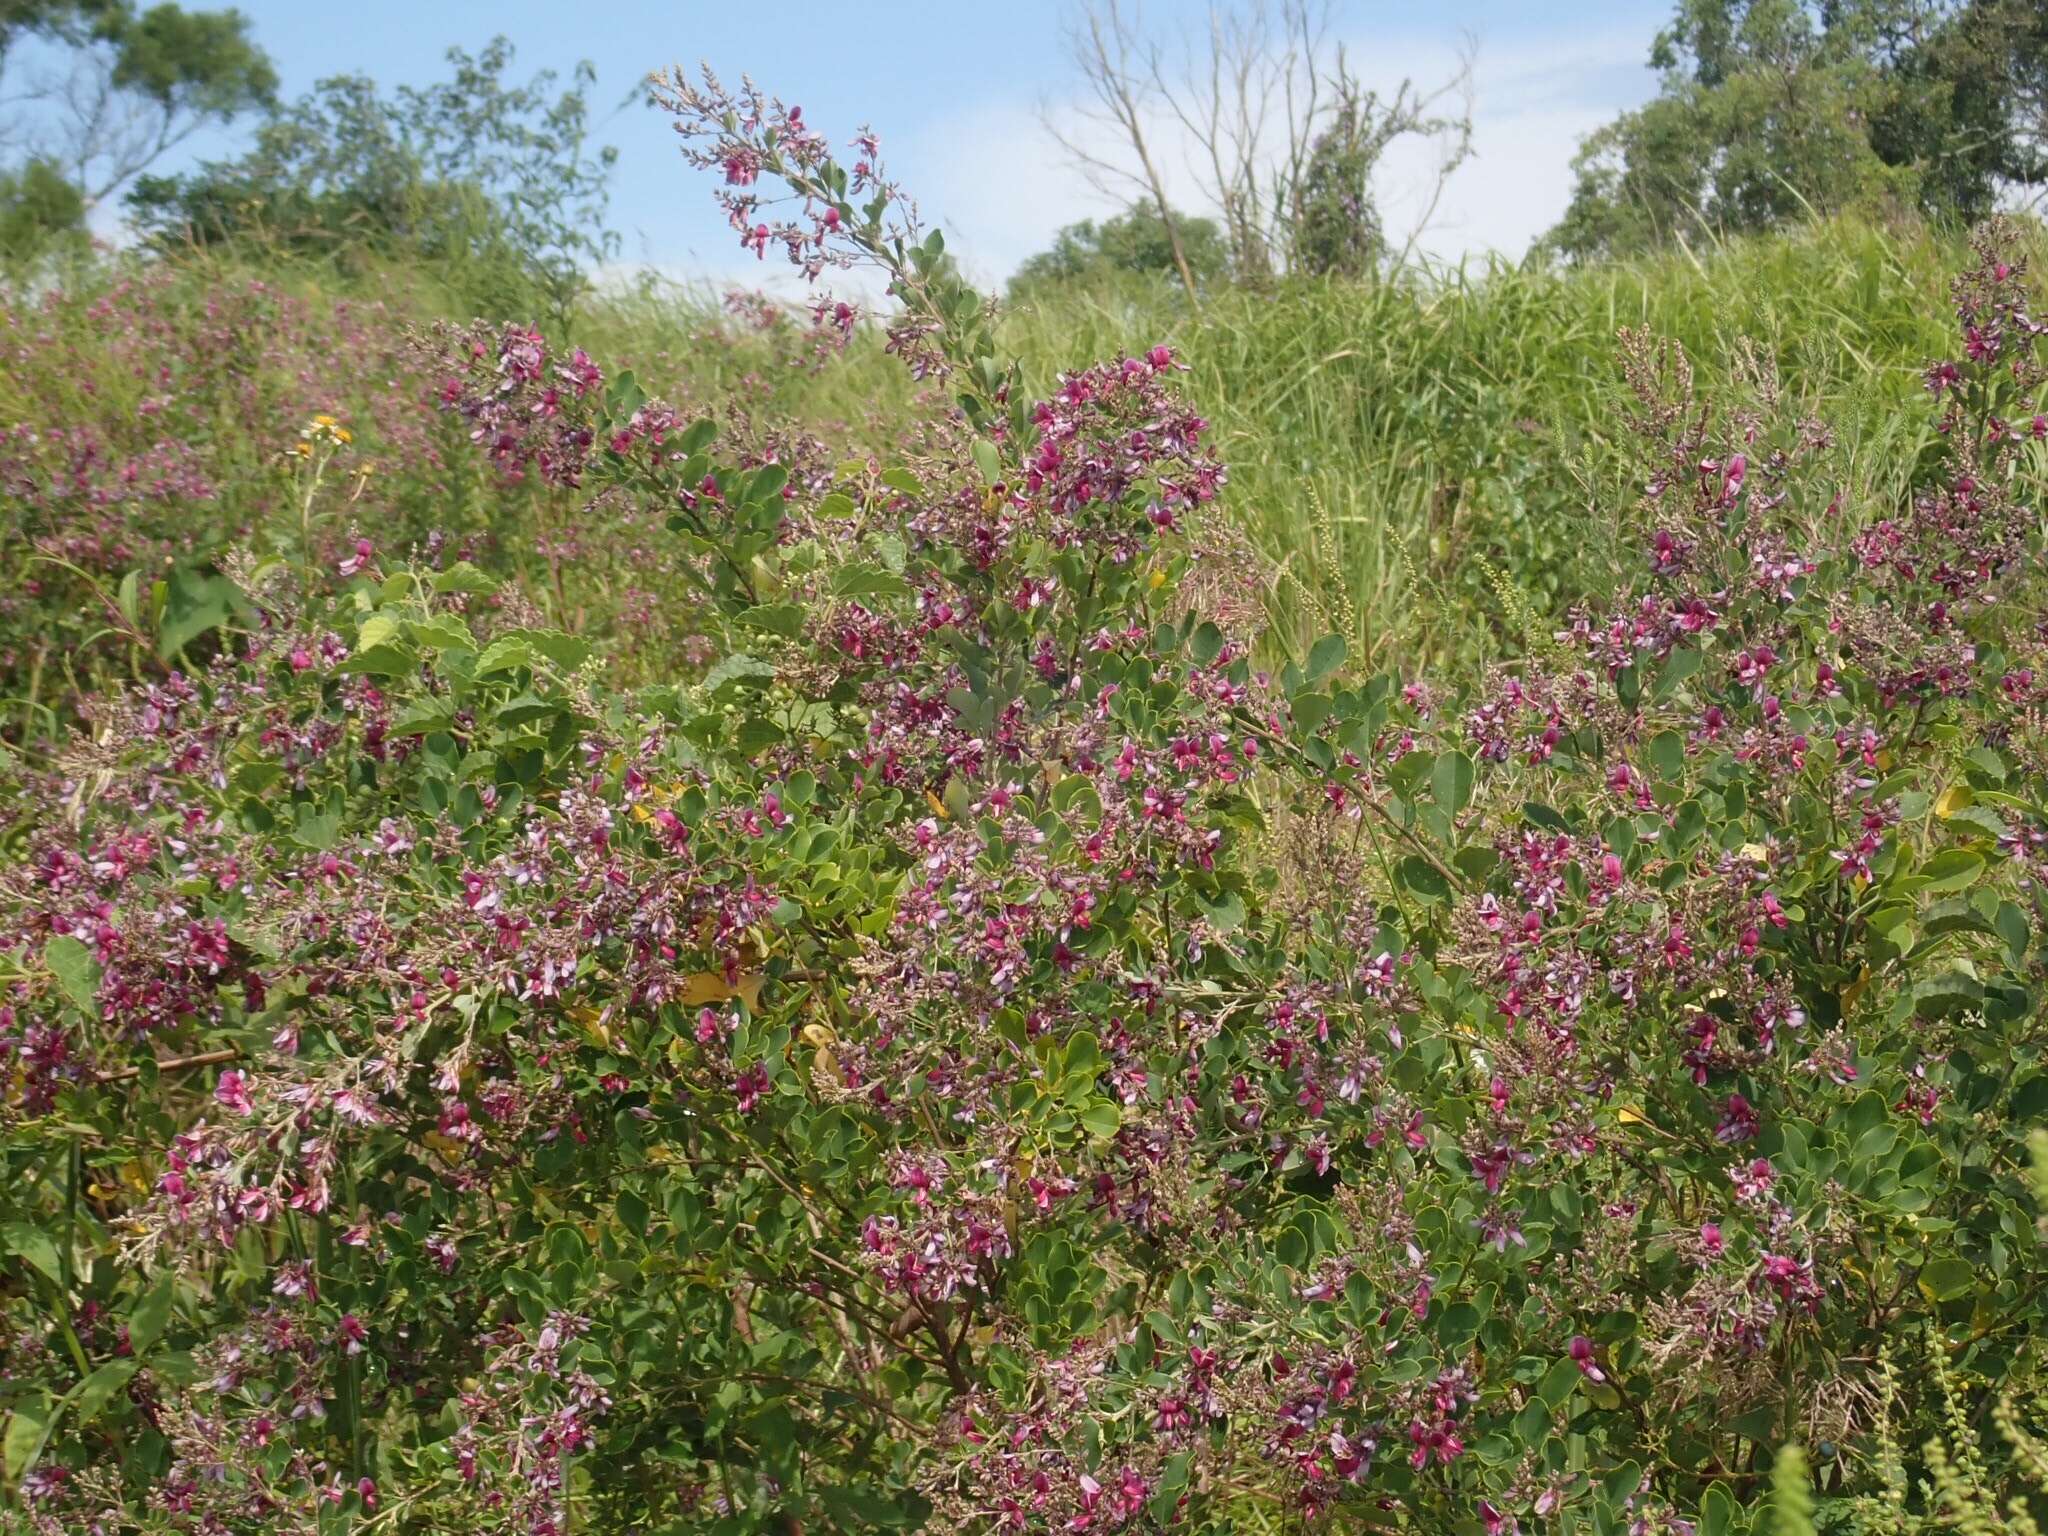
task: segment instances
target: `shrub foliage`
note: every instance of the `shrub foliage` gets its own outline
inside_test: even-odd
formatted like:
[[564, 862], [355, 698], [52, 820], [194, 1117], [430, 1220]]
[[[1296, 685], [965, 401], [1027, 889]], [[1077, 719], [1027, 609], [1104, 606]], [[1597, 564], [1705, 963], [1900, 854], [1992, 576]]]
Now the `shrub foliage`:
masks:
[[1904, 504], [1866, 507], [1824, 423], [1798, 418], [1761, 362], [1738, 399], [1702, 401], [1677, 348], [1625, 334], [1626, 413], [1641, 456], [1639, 581], [1530, 634], [1526, 657], [1471, 683], [1358, 673], [1339, 637], [1278, 655], [1218, 459], [1165, 346], [1031, 383], [859, 137], [843, 161], [794, 107], [675, 77], [664, 94], [747, 243], [812, 271], [879, 261], [902, 303], [888, 342], [940, 398], [893, 456], [829, 465], [803, 443], [656, 401], [638, 381], [517, 327], [443, 335], [433, 407], [506, 493], [573, 492], [596, 518], [659, 520], [692, 644], [652, 685], [621, 687], [593, 646], [458, 551], [333, 535], [354, 444], [339, 421], [311, 420], [286, 454], [283, 526], [217, 572], [230, 589], [203, 665], [133, 643], [138, 682], [85, 695], [81, 731], [12, 760], [0, 909], [4, 1456], [12, 1510], [30, 1531], [1147, 1530], [1748, 1531], [1842, 1515], [1887, 1530], [2030, 1486], [2011, 1459], [1959, 1446], [1992, 1403], [2026, 1450], [2044, 1266], [2025, 1135], [2048, 1107], [2039, 1018], [2048, 680], [2041, 583], [2042, 331], [2008, 232], [1987, 228], [1954, 294], [1961, 349], [1926, 375], [1942, 433]]

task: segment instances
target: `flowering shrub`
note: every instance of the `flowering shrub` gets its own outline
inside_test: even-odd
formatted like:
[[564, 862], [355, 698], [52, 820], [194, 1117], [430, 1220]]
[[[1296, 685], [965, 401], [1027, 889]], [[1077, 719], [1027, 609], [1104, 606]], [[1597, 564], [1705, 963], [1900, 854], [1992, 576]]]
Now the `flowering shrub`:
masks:
[[315, 307], [261, 281], [215, 281], [199, 291], [168, 267], [117, 272], [97, 289], [10, 295], [0, 320], [6, 383], [0, 387], [0, 478], [8, 511], [6, 596], [0, 599], [0, 677], [19, 740], [41, 735], [71, 693], [123, 659], [132, 644], [172, 659], [228, 618], [235, 599], [210, 562], [225, 544], [258, 541], [272, 522], [292, 522], [276, 461], [294, 446], [293, 432], [313, 415], [327, 415], [347, 434], [364, 433], [348, 468], [380, 470], [374, 507], [440, 494], [443, 447], [419, 403], [424, 388], [407, 362], [404, 329], [385, 305], [344, 303]]
[[[668, 610], [676, 560], [656, 518], [622, 495], [591, 503], [549, 433], [575, 434], [556, 401], [579, 388], [572, 350], [528, 376], [548, 345], [527, 326], [444, 327], [421, 335], [407, 302], [307, 301], [266, 280], [121, 265], [76, 291], [13, 295], [0, 313], [0, 484], [7, 504], [6, 587], [0, 608], [0, 729], [17, 744], [60, 736], [77, 697], [108, 675], [135, 678], [205, 664], [222, 631], [251, 617], [218, 563], [234, 547], [333, 566], [364, 540], [392, 555], [476, 562], [543, 602], [554, 626], [618, 632], [606, 655], [618, 674], [642, 675], [691, 640], [692, 615]], [[822, 440], [755, 427], [756, 399], [713, 401], [722, 430], [754, 451], [822, 464], [832, 456]], [[315, 458], [317, 492], [302, 475]]]
[[[1623, 349], [1644, 464], [1642, 585], [1584, 611], [1470, 692], [1348, 672], [1341, 640], [1267, 665], [1256, 572], [1221, 508], [1227, 479], [1164, 347], [1028, 386], [861, 136], [848, 167], [793, 107], [675, 78], [666, 87], [692, 159], [720, 170], [737, 232], [810, 271], [879, 260], [902, 302], [890, 345], [958, 401], [894, 462], [829, 465], [801, 440], [733, 436], [523, 332], [477, 333], [440, 398], [494, 466], [663, 522], [700, 650], [656, 687], [614, 690], [593, 651], [472, 563], [344, 544], [339, 558], [227, 561], [249, 620], [209, 666], [100, 696], [60, 760], [14, 767], [1, 923], [5, 1464], [29, 1531], [1118, 1530], [1747, 1531], [1779, 1443], [1806, 1443], [1824, 1499], [1904, 1525], [1899, 1446], [2035, 1382], [2041, 1274], [2024, 1133], [2048, 1108], [2037, 1021], [2044, 814], [2039, 321], [1998, 230], [1955, 292], [1966, 349], [1928, 374], [1946, 441], [1909, 507], [1865, 508], [1823, 425], [1783, 419], [1768, 371], [1735, 403], [1695, 400], [1683, 356], [1636, 336]], [[1938, 1393], [1887, 1354], [1912, 1329], [1939, 1352]], [[293, 492], [316, 505], [319, 451], [297, 460]]]

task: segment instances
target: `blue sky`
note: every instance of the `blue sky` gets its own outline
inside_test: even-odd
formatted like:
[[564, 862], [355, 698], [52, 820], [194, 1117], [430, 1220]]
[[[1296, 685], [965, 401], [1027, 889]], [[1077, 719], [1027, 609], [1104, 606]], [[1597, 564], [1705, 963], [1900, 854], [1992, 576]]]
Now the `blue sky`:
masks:
[[[621, 150], [612, 210], [625, 264], [718, 281], [761, 275], [714, 212], [707, 179], [685, 168], [663, 118], [640, 106], [612, 109], [652, 67], [705, 60], [730, 77], [746, 72], [841, 141], [867, 121], [881, 134], [886, 162], [977, 275], [1000, 279], [1062, 224], [1104, 209], [1104, 201], [1077, 184], [1039, 122], [1041, 105], [1060, 113], [1075, 88], [1061, 45], [1061, 0], [1019, 5], [729, 0], [354, 0], [335, 6], [289, 0], [238, 0], [293, 94], [329, 74], [360, 72], [386, 83], [432, 81], [450, 44], [476, 47], [501, 32], [518, 48], [517, 73], [589, 59], [598, 69], [599, 139]], [[1568, 162], [1580, 136], [1655, 90], [1645, 59], [1653, 32], [1670, 16], [1670, 0], [1444, 0], [1428, 5], [1338, 0], [1335, 28], [1367, 83], [1433, 82], [1448, 75], [1462, 40], [1475, 43], [1475, 157], [1452, 181], [1424, 247], [1443, 257], [1498, 249], [1514, 256], [1561, 211], [1569, 188]], [[1430, 168], [1420, 155], [1390, 161], [1377, 188], [1391, 232], [1404, 235]], [[1195, 0], [1150, 0], [1144, 22], [1170, 38], [1202, 23], [1208, 6]], [[1191, 204], [1198, 201], [1184, 146], [1166, 144], [1168, 182]], [[232, 147], [232, 134], [193, 146], [212, 155]]]

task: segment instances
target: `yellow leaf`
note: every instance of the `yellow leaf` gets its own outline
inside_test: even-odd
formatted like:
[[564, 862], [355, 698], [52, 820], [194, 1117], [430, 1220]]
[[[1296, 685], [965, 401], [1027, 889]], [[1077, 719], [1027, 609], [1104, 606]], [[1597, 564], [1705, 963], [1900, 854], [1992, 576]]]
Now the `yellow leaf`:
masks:
[[1746, 843], [1740, 850], [1741, 856], [1754, 862], [1761, 864], [1768, 863], [1769, 859], [1768, 850], [1762, 845], [1755, 843]]
[[950, 819], [950, 814], [944, 804], [933, 791], [927, 788], [926, 799], [933, 812], [941, 819]]
[[1161, 570], [1156, 569], [1151, 572], [1149, 580], [1149, 586], [1151, 590], [1157, 590], [1165, 584], [1166, 578], [1165, 573]]
[[466, 1149], [464, 1144], [437, 1131], [425, 1133], [422, 1139], [425, 1144], [451, 1161], [460, 1161], [465, 1155]]
[[1941, 793], [1934, 806], [1935, 814], [1942, 819], [1950, 819], [1956, 812], [1973, 803], [1974, 795], [1967, 786], [1959, 783], [1950, 786]]
[[1842, 988], [1840, 995], [1842, 1012], [1845, 1016], [1851, 1012], [1863, 993], [1867, 989], [1870, 979], [1869, 967], [1864, 966], [1857, 977]]
[[566, 1009], [568, 1017], [582, 1027], [594, 1043], [602, 1047], [610, 1048], [614, 1041], [603, 1020], [603, 1013], [595, 1007], [588, 1005], [577, 1005]]
[[836, 1042], [836, 1034], [829, 1026], [814, 1022], [804, 1026], [802, 1033], [805, 1040], [811, 1044], [822, 1049], [830, 1046]]
[[692, 1006], [726, 1001], [736, 997], [743, 1000], [750, 1012], [758, 1010], [759, 993], [764, 979], [759, 973], [742, 973], [734, 983], [728, 984], [722, 971], [706, 971], [693, 974], [685, 982], [680, 998], [683, 1004]]
[[1640, 1112], [1631, 1107], [1623, 1106], [1617, 1111], [1617, 1119], [1623, 1124], [1643, 1124], [1648, 1123]]

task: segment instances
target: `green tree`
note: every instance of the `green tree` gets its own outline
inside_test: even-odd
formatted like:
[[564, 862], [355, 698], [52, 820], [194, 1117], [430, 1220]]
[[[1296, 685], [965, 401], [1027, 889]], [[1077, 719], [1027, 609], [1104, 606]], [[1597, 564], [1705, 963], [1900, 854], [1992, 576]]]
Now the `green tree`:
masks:
[[[0, 126], [0, 155], [20, 163], [38, 161], [68, 177], [88, 207], [108, 197], [198, 130], [274, 104], [278, 76], [267, 54], [251, 39], [248, 19], [236, 10], [189, 11], [168, 2], [141, 10], [127, 0], [0, 0], [0, 70], [23, 76], [9, 81], [4, 100], [15, 114]], [[20, 70], [21, 43], [32, 40], [43, 44]]]
[[[1012, 280], [1012, 290], [1021, 292], [1034, 286], [1109, 273], [1174, 273], [1175, 265], [1174, 243], [1156, 205], [1142, 202], [1104, 221], [1083, 220], [1060, 229], [1051, 247], [1026, 259]], [[1174, 221], [1191, 274], [1199, 284], [1221, 277], [1228, 264], [1228, 253], [1221, 227], [1213, 220], [1175, 212]]]
[[37, 260], [56, 246], [80, 242], [84, 233], [84, 199], [58, 167], [40, 159], [29, 161], [18, 170], [0, 173], [0, 264], [11, 266]]
[[211, 243], [252, 239], [299, 252], [385, 251], [440, 263], [472, 290], [471, 297], [505, 313], [540, 304], [561, 319], [586, 282], [586, 265], [613, 252], [617, 238], [603, 227], [614, 149], [589, 147], [587, 91], [596, 78], [589, 63], [577, 65], [568, 89], [557, 92], [554, 72], [544, 70], [522, 85], [507, 81], [515, 50], [502, 36], [475, 54], [452, 48], [447, 80], [386, 95], [364, 76], [332, 77], [261, 125], [252, 150], [232, 161], [210, 162], [183, 176], [140, 178], [127, 201], [139, 227], [156, 238]]
[[1680, 0], [1673, 21], [1655, 41], [1650, 60], [1664, 75], [1659, 96], [1590, 136], [1575, 161], [1578, 182], [1568, 211], [1546, 243], [1571, 260], [1630, 254], [1693, 231], [1752, 232], [1855, 207], [1913, 207], [1934, 218], [1970, 219], [1990, 211], [2001, 188], [2048, 182], [2035, 110], [2048, 27], [2035, 5], [2019, 0]]

